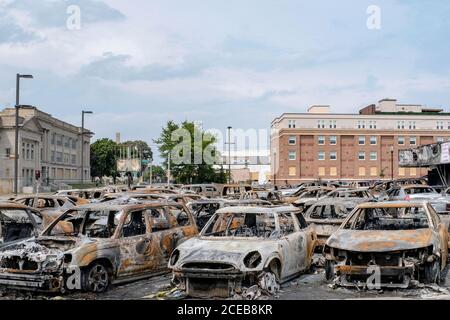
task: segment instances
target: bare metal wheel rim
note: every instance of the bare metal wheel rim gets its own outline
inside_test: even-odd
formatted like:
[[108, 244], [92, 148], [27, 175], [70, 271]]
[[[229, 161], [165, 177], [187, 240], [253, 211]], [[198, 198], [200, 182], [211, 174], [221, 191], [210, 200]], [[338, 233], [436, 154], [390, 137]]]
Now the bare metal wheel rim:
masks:
[[90, 289], [95, 292], [100, 292], [105, 290], [108, 284], [108, 274], [106, 268], [102, 265], [99, 264], [90, 270], [88, 277], [88, 284]]

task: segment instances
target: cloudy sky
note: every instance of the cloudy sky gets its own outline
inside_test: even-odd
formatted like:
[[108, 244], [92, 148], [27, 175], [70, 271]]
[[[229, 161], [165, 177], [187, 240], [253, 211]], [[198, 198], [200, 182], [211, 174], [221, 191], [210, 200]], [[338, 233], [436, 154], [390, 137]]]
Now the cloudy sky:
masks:
[[[0, 0], [0, 108], [15, 104], [15, 73], [32, 73], [36, 79], [23, 82], [21, 103], [35, 105], [57, 117], [76, 124], [80, 124], [80, 110], [87, 107], [96, 113], [87, 119], [87, 126], [96, 133], [96, 138], [113, 137], [120, 130], [123, 139], [143, 139], [149, 142], [156, 137], [167, 120], [201, 120], [205, 128], [269, 128], [271, 119], [284, 112], [303, 112], [310, 104], [330, 104], [335, 112], [355, 112], [358, 108], [387, 97], [396, 98], [403, 103], [417, 103], [448, 108], [450, 104], [450, 47], [448, 37], [450, 30], [450, 1], [404, 0], [304, 1], [294, 0], [112, 0]], [[66, 12], [70, 5], [79, 6], [81, 13], [80, 30], [67, 27], [67, 20], [72, 16]], [[368, 8], [372, 4], [380, 9], [380, 29], [367, 28]]]

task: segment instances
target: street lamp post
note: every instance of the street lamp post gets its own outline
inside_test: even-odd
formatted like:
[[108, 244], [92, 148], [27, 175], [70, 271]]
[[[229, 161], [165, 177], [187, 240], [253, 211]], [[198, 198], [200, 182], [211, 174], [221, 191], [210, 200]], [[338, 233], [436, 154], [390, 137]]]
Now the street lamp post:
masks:
[[229, 172], [228, 177], [228, 183], [231, 184], [231, 143], [231, 131], [232, 127], [230, 126], [228, 126], [228, 161]]
[[21, 78], [28, 79], [33, 79], [33, 75], [25, 75], [17, 74], [16, 77], [16, 94], [15, 117], [15, 148], [14, 169], [15, 167], [14, 174], [14, 192], [17, 197], [18, 193], [18, 161], [19, 153], [18, 155], [19, 141], [19, 119], [20, 97], [20, 80]]
[[84, 122], [85, 114], [93, 114], [93, 112], [91, 111], [84, 111], [83, 109], [82, 114], [82, 121], [81, 140], [81, 186], [83, 186], [84, 182], [84, 133], [85, 135], [84, 128]]
[[394, 178], [394, 147], [392, 146], [390, 146], [391, 160], [391, 179], [393, 182]]

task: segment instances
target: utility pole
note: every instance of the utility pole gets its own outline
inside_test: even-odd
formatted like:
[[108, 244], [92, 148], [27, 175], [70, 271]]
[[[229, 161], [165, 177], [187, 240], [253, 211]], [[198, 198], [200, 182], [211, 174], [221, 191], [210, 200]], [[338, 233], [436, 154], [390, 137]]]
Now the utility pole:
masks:
[[84, 122], [85, 114], [93, 114], [93, 112], [91, 111], [84, 111], [83, 109], [82, 114], [82, 121], [81, 140], [81, 186], [83, 186], [84, 182], [84, 133], [85, 135], [84, 128]]
[[234, 145], [235, 143], [231, 143], [231, 131], [232, 127], [230, 126], [228, 126], [228, 143], [225, 143], [225, 145], [228, 145], [228, 166], [229, 170], [228, 179], [228, 183], [231, 184], [231, 146], [232, 144]]
[[19, 155], [18, 151], [19, 147], [19, 119], [20, 97], [20, 79], [22, 78], [29, 79], [33, 79], [33, 75], [26, 75], [16, 74], [16, 94], [15, 117], [15, 150], [14, 169], [15, 167], [14, 174], [14, 192], [17, 197], [18, 193], [18, 163]]

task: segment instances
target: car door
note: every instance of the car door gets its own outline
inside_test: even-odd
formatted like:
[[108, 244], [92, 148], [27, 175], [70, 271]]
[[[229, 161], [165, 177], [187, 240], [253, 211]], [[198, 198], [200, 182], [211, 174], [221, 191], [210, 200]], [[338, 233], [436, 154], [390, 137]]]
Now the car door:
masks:
[[124, 212], [122, 219], [122, 223], [118, 241], [120, 254], [120, 261], [118, 271], [118, 277], [129, 277], [138, 276], [155, 268], [154, 256], [155, 256], [150, 229], [150, 224], [144, 209], [140, 209]]
[[308, 264], [308, 258], [309, 254], [307, 244], [307, 235], [304, 231], [300, 231], [298, 224], [296, 224], [293, 216], [289, 213], [279, 213], [277, 216], [282, 235], [280, 239], [281, 243], [281, 249], [283, 252], [284, 261], [282, 261], [282, 265], [284, 265], [282, 272], [282, 278], [289, 277], [305, 269]]

